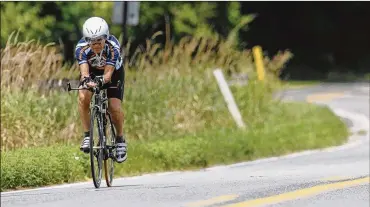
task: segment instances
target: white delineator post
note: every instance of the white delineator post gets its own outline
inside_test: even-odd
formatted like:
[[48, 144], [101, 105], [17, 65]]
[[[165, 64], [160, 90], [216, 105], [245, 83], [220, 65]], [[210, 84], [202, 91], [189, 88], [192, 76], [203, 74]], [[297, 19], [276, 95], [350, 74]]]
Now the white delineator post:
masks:
[[223, 95], [228, 107], [229, 111], [234, 119], [239, 128], [246, 128], [246, 126], [243, 121], [239, 110], [236, 104], [228, 85], [223, 75], [222, 70], [218, 69], [217, 69], [213, 71], [213, 73], [217, 81], [219, 87]]

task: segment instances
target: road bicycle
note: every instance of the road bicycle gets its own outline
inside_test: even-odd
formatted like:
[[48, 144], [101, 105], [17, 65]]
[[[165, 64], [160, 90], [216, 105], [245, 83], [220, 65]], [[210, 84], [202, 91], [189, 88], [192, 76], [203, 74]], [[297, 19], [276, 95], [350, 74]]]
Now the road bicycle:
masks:
[[[93, 94], [90, 104], [90, 148], [89, 152], [90, 156], [90, 160], [91, 172], [95, 188], [100, 188], [102, 176], [102, 163], [104, 160], [104, 171], [106, 183], [108, 187], [112, 186], [114, 171], [114, 163], [116, 160], [115, 155], [114, 157], [116, 147], [115, 146], [116, 130], [112, 122], [111, 114], [109, 113], [108, 108], [107, 88], [119, 88], [123, 86], [119, 80], [117, 86], [115, 86], [100, 88], [98, 85], [94, 87], [88, 88], [84, 87], [78, 88], [71, 88], [71, 84], [67, 82], [68, 91], [75, 90], [90, 90]], [[96, 76], [92, 78], [92, 82], [98, 83], [99, 80], [101, 80], [102, 76]], [[94, 123], [96, 120], [96, 126]], [[97, 163], [94, 163], [96, 159]], [[97, 133], [94, 132], [95, 129]], [[94, 147], [94, 142], [96, 144]]]

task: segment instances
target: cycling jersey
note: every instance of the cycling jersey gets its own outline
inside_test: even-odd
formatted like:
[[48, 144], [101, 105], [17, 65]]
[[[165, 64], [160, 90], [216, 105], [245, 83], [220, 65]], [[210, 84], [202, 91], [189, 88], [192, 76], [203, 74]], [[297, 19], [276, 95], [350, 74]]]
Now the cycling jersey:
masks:
[[77, 44], [75, 50], [75, 57], [77, 60], [79, 65], [84, 63], [88, 63], [90, 67], [92, 67], [98, 69], [104, 69], [105, 65], [110, 65], [115, 66], [115, 69], [118, 70], [121, 68], [122, 62], [122, 58], [120, 54], [120, 44], [115, 36], [111, 35], [109, 35], [109, 36], [105, 42], [105, 44], [104, 48], [101, 53], [97, 54], [93, 52], [88, 43], [89, 42], [86, 42], [84, 38], [81, 38]]

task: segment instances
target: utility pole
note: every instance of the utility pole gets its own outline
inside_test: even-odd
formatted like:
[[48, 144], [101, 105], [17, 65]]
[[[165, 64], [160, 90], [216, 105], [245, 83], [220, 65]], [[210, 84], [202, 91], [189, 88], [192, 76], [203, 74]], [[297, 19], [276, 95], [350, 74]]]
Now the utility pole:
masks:
[[123, 36], [122, 41], [122, 49], [123, 47], [123, 46], [127, 44], [128, 39], [127, 38], [127, 11], [128, 5], [127, 1], [124, 1], [123, 4], [123, 12], [124, 10], [123, 14], [125, 15], [122, 15], [123, 19], [122, 24], [122, 32]]
[[139, 14], [140, 2], [136, 1], [121, 1], [117, 2], [114, 2], [114, 4], [112, 16], [112, 23], [121, 26], [122, 35], [123, 35], [121, 46], [125, 46], [128, 42], [127, 25], [135, 26], [138, 25], [139, 21]]

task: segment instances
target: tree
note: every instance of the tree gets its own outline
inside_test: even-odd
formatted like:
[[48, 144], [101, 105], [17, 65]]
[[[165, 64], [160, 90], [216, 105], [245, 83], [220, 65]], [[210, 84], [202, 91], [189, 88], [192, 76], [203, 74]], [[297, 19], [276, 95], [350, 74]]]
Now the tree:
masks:
[[3, 47], [6, 43], [11, 33], [19, 31], [18, 40], [21, 41], [26, 41], [32, 39], [39, 39], [42, 41], [51, 41], [53, 34], [53, 26], [55, 23], [55, 17], [49, 15], [41, 18], [40, 17], [41, 4], [33, 2], [1, 2], [1, 46]]

